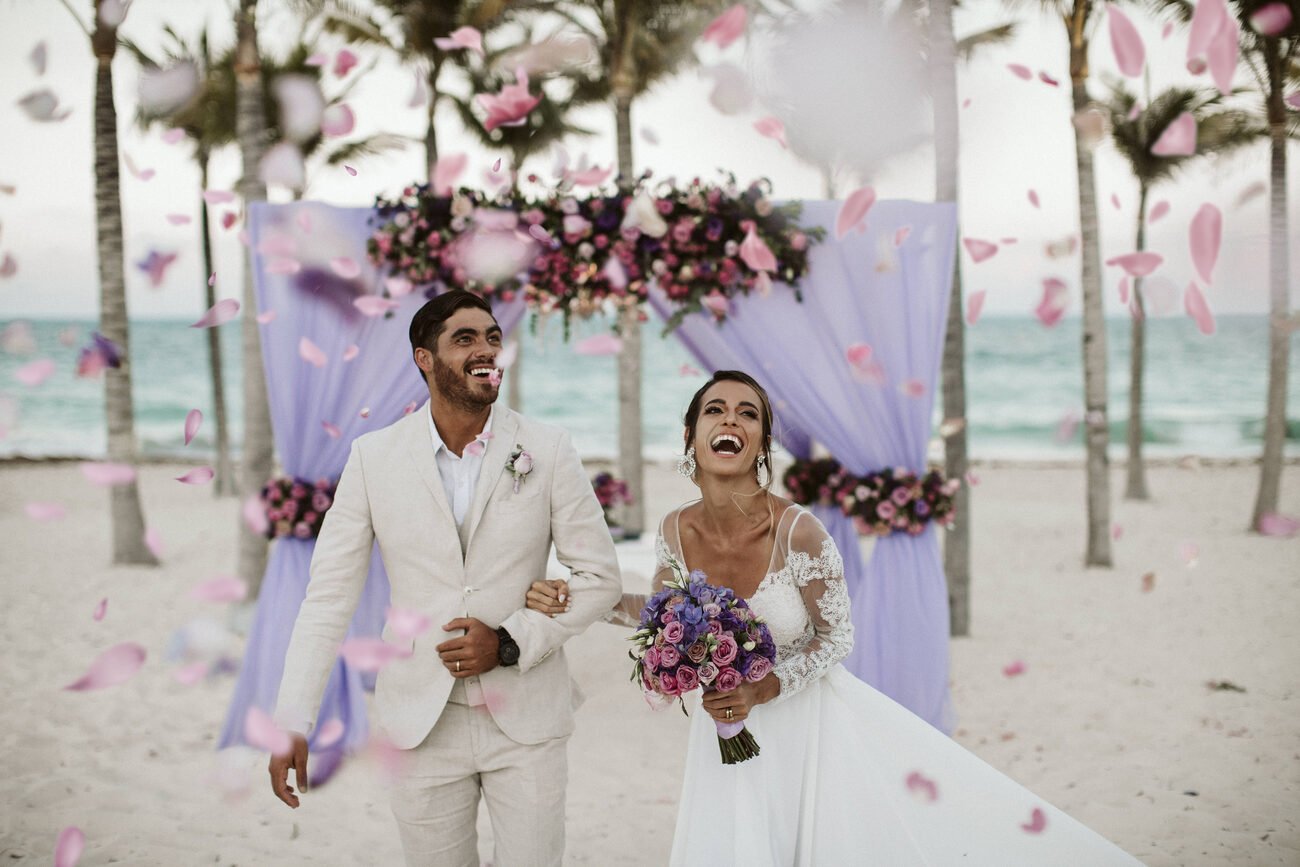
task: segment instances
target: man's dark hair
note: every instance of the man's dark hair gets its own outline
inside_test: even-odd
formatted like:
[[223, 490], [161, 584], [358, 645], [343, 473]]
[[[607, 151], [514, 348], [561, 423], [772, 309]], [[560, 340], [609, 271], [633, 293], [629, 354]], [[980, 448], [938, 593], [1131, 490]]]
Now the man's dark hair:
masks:
[[[492, 315], [491, 305], [482, 297], [466, 290], [452, 290], [438, 296], [429, 301], [418, 310], [412, 319], [409, 331], [412, 353], [418, 348], [424, 348], [436, 355], [436, 342], [445, 329], [447, 320], [461, 309], [471, 307], [480, 309]], [[425, 379], [424, 371], [419, 369], [417, 364], [421, 379]]]

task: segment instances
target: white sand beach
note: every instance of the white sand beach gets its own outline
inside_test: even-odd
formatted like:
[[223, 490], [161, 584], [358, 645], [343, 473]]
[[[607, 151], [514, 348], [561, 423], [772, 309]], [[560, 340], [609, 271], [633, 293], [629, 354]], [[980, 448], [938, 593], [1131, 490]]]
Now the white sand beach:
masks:
[[[1244, 531], [1258, 470], [1248, 465], [1158, 466], [1151, 471], [1152, 504], [1117, 503], [1114, 516], [1123, 529], [1113, 571], [1083, 569], [1083, 472], [1079, 468], [985, 465], [975, 491], [973, 635], [951, 643], [953, 698], [959, 717], [956, 738], [979, 756], [1151, 865], [1300, 864], [1300, 539], [1261, 538]], [[143, 503], [166, 548], [160, 569], [109, 568], [107, 493], [88, 485], [74, 463], [0, 467], [0, 601], [0, 857], [7, 863], [49, 863], [59, 830], [77, 824], [87, 835], [82, 865], [399, 864], [400, 852], [377, 757], [362, 755], [292, 812], [270, 794], [263, 756], [237, 753], [222, 779], [213, 746], [234, 682], [229, 674], [182, 686], [165, 656], [171, 634], [195, 618], [231, 623], [228, 608], [188, 597], [194, 584], [233, 569], [237, 505], [176, 481], [180, 465], [148, 465], [141, 470]], [[600, 623], [568, 645], [570, 663], [586, 697], [570, 747], [569, 792], [567, 864], [663, 864], [669, 851], [687, 724], [680, 711], [651, 712], [629, 680], [623, 630]], [[150, 654], [141, 673], [122, 686], [90, 692], [64, 692], [99, 652], [121, 641], [139, 641]], [[692, 495], [693, 488], [664, 465], [649, 470], [648, 515], [658, 515]], [[649, 542], [622, 545], [628, 589], [644, 589]], [[39, 524], [23, 512], [28, 501], [58, 502], [68, 509], [64, 519]], [[1300, 467], [1287, 467], [1282, 511], [1300, 514]], [[491, 860], [490, 828], [484, 813], [480, 821], [482, 857]], [[1001, 669], [1022, 660], [1025, 673], [1009, 677]], [[1231, 683], [1245, 691], [1212, 690], [1211, 681]], [[97, 623], [91, 615], [104, 597], [107, 615]], [[248, 786], [243, 798], [229, 792], [232, 782]]]

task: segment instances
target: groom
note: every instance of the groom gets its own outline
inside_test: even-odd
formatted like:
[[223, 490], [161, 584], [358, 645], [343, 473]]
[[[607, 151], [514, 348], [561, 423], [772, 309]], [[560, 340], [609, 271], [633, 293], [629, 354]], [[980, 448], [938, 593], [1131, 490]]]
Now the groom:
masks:
[[[305, 791], [308, 753], [305, 736], [313, 727], [323, 692], [366, 578], [373, 545], [377, 540], [391, 586], [391, 606], [431, 617], [433, 627], [413, 640], [392, 641], [405, 653], [379, 672], [375, 690], [378, 724], [407, 758], [392, 791], [392, 805], [408, 865], [477, 865], [476, 813], [481, 794], [486, 800], [495, 836], [496, 865], [559, 865], [563, 854], [567, 740], [573, 728], [571, 682], [561, 645], [614, 607], [622, 591], [615, 551], [594, 492], [567, 432], [496, 406], [502, 333], [486, 301], [468, 292], [453, 290], [425, 304], [413, 318], [409, 331], [415, 362], [429, 389], [429, 403], [394, 424], [356, 439], [322, 527], [311, 564], [311, 578], [288, 648], [275, 719], [294, 735], [292, 754], [270, 759], [271, 788], [291, 808], [300, 805], [286, 774], [293, 767], [299, 789]], [[572, 610], [553, 619], [523, 607], [530, 583], [544, 578], [552, 542], [558, 559], [571, 571]]]

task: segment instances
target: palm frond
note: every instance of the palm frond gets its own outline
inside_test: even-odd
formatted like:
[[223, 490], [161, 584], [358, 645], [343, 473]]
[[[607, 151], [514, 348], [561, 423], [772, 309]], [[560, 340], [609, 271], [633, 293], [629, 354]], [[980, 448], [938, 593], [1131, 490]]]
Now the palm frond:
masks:
[[1012, 41], [1016, 35], [1016, 23], [1006, 23], [964, 37], [956, 41], [955, 50], [957, 58], [963, 61], [970, 61], [974, 53], [983, 48], [1006, 44]]
[[379, 133], [365, 138], [343, 143], [327, 153], [325, 159], [326, 165], [335, 166], [348, 162], [402, 150], [412, 143], [423, 144], [423, 140], [408, 136], [386, 133]]

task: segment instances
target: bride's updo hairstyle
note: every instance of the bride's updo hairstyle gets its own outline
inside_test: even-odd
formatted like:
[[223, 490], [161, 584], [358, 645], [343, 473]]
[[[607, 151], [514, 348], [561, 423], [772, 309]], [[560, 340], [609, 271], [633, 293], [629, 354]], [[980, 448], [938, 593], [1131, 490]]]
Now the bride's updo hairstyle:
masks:
[[709, 389], [719, 382], [730, 381], [741, 383], [753, 389], [759, 397], [762, 411], [762, 433], [763, 441], [761, 454], [766, 457], [767, 481], [762, 487], [769, 488], [774, 476], [772, 464], [771, 447], [773, 423], [773, 416], [770, 399], [766, 391], [755, 379], [745, 372], [737, 370], [718, 370], [692, 397], [684, 416], [685, 434], [684, 450], [689, 448], [695, 439], [698, 420], [702, 409], [703, 398]]

